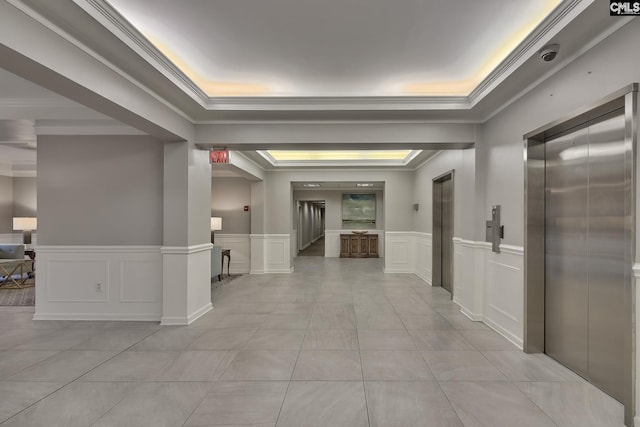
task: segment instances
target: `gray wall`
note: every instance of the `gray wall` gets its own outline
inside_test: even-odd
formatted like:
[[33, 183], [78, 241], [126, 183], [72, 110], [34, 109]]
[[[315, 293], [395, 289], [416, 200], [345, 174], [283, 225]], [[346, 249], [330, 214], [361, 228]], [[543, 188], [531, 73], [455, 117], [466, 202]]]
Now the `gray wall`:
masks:
[[13, 178], [11, 177], [0, 175], [0, 234], [8, 234], [13, 233], [12, 227], [13, 227], [12, 221], [13, 213]]
[[[218, 216], [223, 218], [223, 225], [220, 234], [251, 234], [251, 182], [243, 178], [213, 178], [211, 188], [211, 216]], [[246, 213], [243, 209], [245, 205], [250, 206], [250, 210]]]
[[33, 217], [37, 216], [37, 192], [36, 177], [13, 177], [13, 216], [18, 217]]
[[449, 171], [454, 170], [454, 236], [466, 239], [474, 239], [475, 189], [475, 148], [465, 150], [442, 151], [415, 171], [414, 199], [419, 205], [418, 211], [414, 213], [414, 229], [419, 232], [432, 233], [432, 201], [433, 179]]
[[104, 136], [44, 136], [38, 138], [37, 160], [38, 164], [38, 245], [162, 245], [163, 238], [163, 143], [150, 137]]
[[488, 208], [495, 204], [502, 205], [501, 215], [505, 230], [504, 243], [522, 246], [524, 225], [524, 188], [523, 135], [547, 123], [565, 116], [580, 108], [588, 106], [599, 99], [631, 83], [640, 81], [640, 55], [629, 46], [636, 46], [640, 36], [640, 19], [634, 19], [628, 24], [515, 102], [484, 124], [481, 133], [481, 142], [476, 149], [480, 151], [477, 169], [484, 170], [484, 184], [486, 192], [482, 209], [486, 217]]

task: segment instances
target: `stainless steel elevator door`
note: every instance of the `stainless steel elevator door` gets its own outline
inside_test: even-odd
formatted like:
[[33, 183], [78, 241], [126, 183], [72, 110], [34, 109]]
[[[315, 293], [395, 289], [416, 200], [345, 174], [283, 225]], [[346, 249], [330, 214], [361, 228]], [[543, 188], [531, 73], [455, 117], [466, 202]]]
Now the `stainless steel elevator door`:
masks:
[[432, 285], [437, 287], [442, 286], [442, 231], [442, 183], [438, 181], [433, 181], [433, 198], [432, 202], [433, 216], [432, 245]]
[[565, 153], [579, 153], [588, 149], [588, 136], [587, 129], [583, 128], [557, 138], [546, 143], [546, 159], [545, 262], [545, 353], [583, 376], [588, 377], [588, 332], [587, 311], [588, 299], [587, 276], [588, 254], [587, 245], [588, 169], [587, 156], [577, 156], [567, 159]]
[[432, 247], [432, 286], [440, 286], [447, 290], [453, 295], [453, 199], [453, 172], [452, 172], [433, 180], [433, 229], [432, 238], [433, 242]]
[[442, 181], [442, 232], [442, 281], [441, 286], [453, 294], [453, 274], [452, 270], [453, 252], [453, 187], [451, 178]]
[[618, 111], [602, 117], [545, 142], [546, 157], [545, 186], [545, 352], [617, 399], [622, 401], [624, 390], [623, 377], [624, 285], [629, 276], [630, 263], [625, 263], [625, 233], [630, 232], [631, 219], [630, 215], [631, 195], [625, 180], [625, 172], [624, 116]]

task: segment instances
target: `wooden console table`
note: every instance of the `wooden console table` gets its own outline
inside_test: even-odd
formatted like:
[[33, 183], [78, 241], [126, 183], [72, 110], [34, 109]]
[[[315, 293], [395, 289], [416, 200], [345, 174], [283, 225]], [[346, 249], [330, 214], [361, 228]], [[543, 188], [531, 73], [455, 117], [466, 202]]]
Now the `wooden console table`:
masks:
[[340, 234], [340, 258], [359, 258], [378, 257], [378, 234]]

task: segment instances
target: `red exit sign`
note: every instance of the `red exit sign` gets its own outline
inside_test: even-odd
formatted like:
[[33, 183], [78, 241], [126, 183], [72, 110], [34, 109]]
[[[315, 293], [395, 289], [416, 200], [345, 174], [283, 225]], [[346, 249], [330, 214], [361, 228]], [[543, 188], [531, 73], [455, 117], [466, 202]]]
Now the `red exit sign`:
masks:
[[229, 151], [227, 150], [211, 150], [210, 153], [210, 163], [215, 164], [225, 164], [229, 163]]

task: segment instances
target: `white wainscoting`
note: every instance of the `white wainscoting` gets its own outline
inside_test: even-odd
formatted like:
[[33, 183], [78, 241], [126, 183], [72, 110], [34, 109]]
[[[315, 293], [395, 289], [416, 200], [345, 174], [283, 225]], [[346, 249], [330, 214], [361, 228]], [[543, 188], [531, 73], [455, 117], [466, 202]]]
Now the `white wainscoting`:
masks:
[[159, 321], [162, 313], [163, 280], [162, 273], [162, 258], [160, 247], [154, 246], [131, 247], [127, 246], [90, 247], [86, 246], [42, 246], [37, 248], [36, 275], [36, 307], [34, 319], [39, 320], [134, 320]]
[[482, 321], [521, 349], [523, 348], [524, 321], [524, 249], [518, 246], [500, 245], [500, 253], [491, 252], [491, 243], [465, 240], [460, 238], [454, 238], [454, 302], [460, 306], [461, 312], [474, 321]]
[[211, 296], [211, 242], [189, 246], [161, 246], [162, 260], [163, 300], [161, 325], [188, 325], [212, 309]]
[[416, 232], [385, 232], [385, 251], [389, 254], [385, 258], [385, 264], [384, 273], [416, 273]]
[[[349, 229], [350, 230], [325, 230], [325, 258], [340, 258], [340, 234], [351, 234], [353, 230]], [[385, 257], [385, 234], [384, 230], [368, 230], [367, 234], [374, 234], [378, 235], [378, 254], [381, 258]]]
[[415, 274], [431, 286], [432, 284], [432, 244], [432, 235], [429, 233], [425, 233], [415, 232]]
[[523, 348], [524, 321], [524, 251], [522, 247], [500, 245], [500, 253], [491, 252], [491, 244], [483, 242], [485, 255], [484, 290], [484, 300], [483, 321], [521, 349]]
[[293, 268], [291, 264], [291, 238], [290, 234], [250, 234], [251, 252], [251, 256], [250, 260], [251, 264], [250, 270], [250, 274], [281, 273], [289, 273], [293, 272]]
[[251, 262], [251, 249], [250, 234], [215, 234], [215, 244], [221, 246], [225, 249], [230, 249], [231, 260], [229, 268], [230, 274], [246, 274], [250, 272]]
[[484, 283], [484, 246], [479, 242], [471, 241], [458, 238], [453, 238], [454, 258], [454, 302], [460, 306], [462, 311], [466, 316], [475, 321], [482, 320], [483, 307], [482, 302]]

